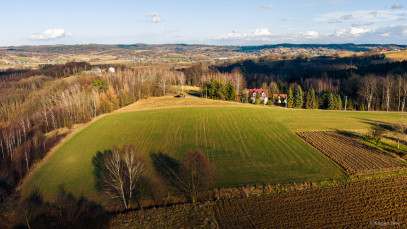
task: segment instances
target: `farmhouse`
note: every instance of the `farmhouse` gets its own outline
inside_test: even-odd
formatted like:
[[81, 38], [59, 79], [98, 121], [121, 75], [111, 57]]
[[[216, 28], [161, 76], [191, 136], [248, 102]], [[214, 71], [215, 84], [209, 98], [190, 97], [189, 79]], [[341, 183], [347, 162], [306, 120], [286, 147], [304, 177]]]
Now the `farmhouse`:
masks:
[[273, 94], [273, 101], [277, 101], [277, 103], [287, 103], [287, 94]]
[[261, 101], [265, 103], [263, 104], [266, 104], [268, 100], [268, 90], [266, 89], [250, 89], [249, 92], [249, 99], [251, 99], [253, 104], [255, 101], [257, 96], [259, 96], [260, 100]]

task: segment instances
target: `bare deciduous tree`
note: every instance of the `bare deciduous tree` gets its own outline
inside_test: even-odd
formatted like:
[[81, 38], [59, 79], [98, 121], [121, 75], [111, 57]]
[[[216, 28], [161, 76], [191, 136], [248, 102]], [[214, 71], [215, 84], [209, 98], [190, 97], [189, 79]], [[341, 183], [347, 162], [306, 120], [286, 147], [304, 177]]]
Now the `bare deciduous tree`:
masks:
[[211, 166], [209, 161], [205, 155], [199, 150], [195, 150], [193, 151], [187, 151], [184, 155], [183, 159], [179, 166], [179, 177], [180, 189], [189, 197], [192, 202], [196, 202], [197, 198], [198, 192], [207, 188], [212, 184], [213, 174]]
[[385, 107], [388, 112], [390, 108], [391, 91], [392, 91], [393, 84], [393, 80], [391, 76], [387, 76], [383, 81], [383, 90]]
[[372, 75], [368, 75], [368, 76], [362, 78], [360, 82], [361, 84], [360, 88], [359, 93], [366, 101], [367, 103], [368, 111], [372, 110], [371, 109], [371, 106], [373, 102], [373, 100], [377, 90], [377, 79], [376, 77]]
[[186, 78], [185, 79], [185, 74], [182, 72], [178, 72], [176, 76], [177, 78], [177, 82], [178, 80], [180, 87], [181, 85], [181, 91], [184, 92], [184, 86]]
[[133, 145], [126, 145], [121, 149], [116, 146], [113, 147], [110, 154], [105, 155], [103, 166], [104, 166], [102, 181], [103, 190], [108, 197], [120, 200], [127, 210], [133, 201], [133, 195], [138, 185], [140, 185], [139, 180], [146, 175], [147, 169], [144, 162], [138, 154], [138, 152]]
[[30, 194], [27, 198], [23, 199], [20, 205], [28, 228], [31, 228], [30, 223], [31, 220], [37, 217], [41, 211], [41, 207], [43, 203], [43, 199], [41, 193], [36, 187]]

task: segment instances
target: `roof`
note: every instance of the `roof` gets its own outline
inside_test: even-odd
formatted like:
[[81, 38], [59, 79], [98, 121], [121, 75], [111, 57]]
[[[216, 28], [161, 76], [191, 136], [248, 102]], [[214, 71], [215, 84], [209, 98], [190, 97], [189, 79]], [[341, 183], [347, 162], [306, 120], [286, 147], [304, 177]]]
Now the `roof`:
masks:
[[[263, 93], [265, 93], [265, 97], [268, 97], [268, 90], [266, 89], [250, 89], [249, 92], [250, 97], [252, 97], [254, 92], [259, 93], [265, 92]], [[259, 97], [262, 97], [260, 93]]]
[[279, 96], [282, 98], [286, 99], [287, 98], [287, 94], [273, 94], [273, 99], [278, 97]]

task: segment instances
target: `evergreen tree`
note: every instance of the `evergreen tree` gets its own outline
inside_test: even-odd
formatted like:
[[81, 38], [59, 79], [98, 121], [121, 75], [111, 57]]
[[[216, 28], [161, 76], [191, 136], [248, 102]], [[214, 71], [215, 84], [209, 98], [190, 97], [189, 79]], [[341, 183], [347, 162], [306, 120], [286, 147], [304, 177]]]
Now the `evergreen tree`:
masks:
[[328, 104], [327, 109], [331, 110], [335, 109], [335, 105], [333, 93], [330, 93], [328, 96], [328, 102], [327, 100]]
[[353, 103], [351, 99], [348, 99], [347, 103], [346, 104], [347, 108], [346, 106], [347, 110], [353, 110]]
[[365, 111], [365, 108], [363, 103], [361, 103], [359, 107], [360, 112], [361, 111]]
[[287, 97], [287, 107], [289, 108], [293, 108], [294, 104], [294, 101], [293, 92], [290, 86], [289, 89]]
[[307, 93], [306, 100], [305, 108], [308, 109], [313, 109], [312, 102], [311, 94], [309, 90]]
[[339, 94], [335, 95], [337, 96], [337, 110], [342, 110], [342, 103], [341, 96]]
[[337, 110], [338, 108], [338, 103], [336, 94], [333, 94], [332, 92], [333, 98], [333, 110]]
[[312, 109], [317, 109], [318, 107], [318, 103], [317, 98], [316, 98], [314, 89], [311, 89], [311, 105]]
[[296, 108], [302, 108], [303, 106], [304, 101], [303, 100], [303, 96], [304, 98], [303, 92], [300, 85], [299, 84], [295, 92], [294, 103]]
[[226, 100], [230, 101], [234, 101], [236, 97], [236, 91], [232, 83], [229, 81], [226, 87], [227, 87]]

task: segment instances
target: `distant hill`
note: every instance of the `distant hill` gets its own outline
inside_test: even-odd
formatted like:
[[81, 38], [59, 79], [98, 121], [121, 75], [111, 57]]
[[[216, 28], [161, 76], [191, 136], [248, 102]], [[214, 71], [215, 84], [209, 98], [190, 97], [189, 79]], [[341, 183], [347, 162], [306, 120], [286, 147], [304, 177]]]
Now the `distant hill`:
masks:
[[286, 43], [280, 44], [254, 46], [217, 46], [193, 44], [162, 44], [158, 45], [142, 44], [117, 44], [113, 45], [101, 44], [71, 45], [53, 45], [31, 46], [12, 46], [0, 48], [3, 51], [25, 52], [40, 53], [63, 54], [88, 54], [92, 52], [104, 52], [108, 51], [113, 52], [122, 52], [128, 50], [148, 50], [182, 52], [196, 51], [205, 52], [209, 51], [220, 52], [233, 52], [242, 53], [240, 52], [249, 53], [268, 49], [283, 48], [312, 49], [319, 48], [323, 48], [337, 50], [343, 50], [356, 52], [365, 51], [369, 51], [375, 49], [403, 49], [407, 48], [407, 45], [385, 44], [354, 44], [350, 43], [344, 44], [291, 44]]

